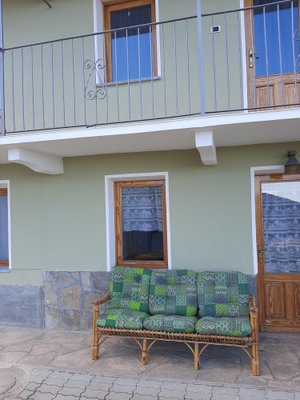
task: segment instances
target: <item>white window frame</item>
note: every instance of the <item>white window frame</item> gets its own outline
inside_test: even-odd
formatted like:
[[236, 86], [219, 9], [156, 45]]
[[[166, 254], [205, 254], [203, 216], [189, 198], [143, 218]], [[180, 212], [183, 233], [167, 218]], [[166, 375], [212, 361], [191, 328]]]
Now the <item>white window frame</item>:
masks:
[[255, 189], [255, 177], [258, 173], [260, 174], [264, 174], [268, 175], [269, 174], [284, 173], [284, 165], [276, 165], [274, 166], [255, 166], [250, 168], [250, 174], [251, 196], [251, 206], [252, 228], [252, 242], [253, 264], [253, 273], [256, 274], [258, 273], [257, 250], [257, 240], [256, 231], [257, 233], [256, 224], [256, 203], [255, 194], [256, 196]]
[[170, 227], [169, 188], [169, 183], [168, 172], [156, 172], [154, 173], [138, 173], [128, 174], [106, 175], [105, 178], [105, 201], [106, 223], [106, 261], [107, 271], [111, 271], [116, 264], [115, 232], [115, 212], [114, 189], [114, 182], [121, 181], [133, 181], [156, 180], [165, 180], [166, 206], [166, 218], [167, 240], [168, 265], [166, 269], [171, 269], [171, 240], [170, 236], [171, 232]]
[[[96, 33], [103, 32], [104, 28], [104, 4], [112, 0], [93, 0], [93, 32]], [[103, 52], [105, 40], [104, 39], [104, 35], [94, 35], [95, 62], [100, 59], [103, 59]], [[161, 77], [161, 63], [160, 40], [160, 25], [156, 25], [156, 49], [157, 53], [156, 57], [157, 63], [157, 76], [152, 77], [156, 79]], [[104, 83], [104, 76], [105, 68], [99, 72], [100, 75], [96, 74], [96, 84], [100, 84], [102, 79]], [[160, 22], [159, 11], [159, 0], [155, 0], [155, 8], [156, 22]], [[118, 0], [115, 1], [118, 2]]]
[[5, 188], [7, 191], [8, 212], [8, 254], [9, 258], [8, 262], [9, 262], [8, 266], [2, 267], [0, 269], [0, 273], [9, 271], [11, 268], [12, 263], [11, 260], [11, 210], [10, 191], [10, 181], [8, 180], [0, 180], [0, 188]]
[[[243, 100], [244, 108], [247, 109], [248, 107], [248, 94], [247, 69], [247, 65], [246, 44], [246, 38], [245, 17], [245, 12], [243, 12], [241, 18], [240, 18], [241, 40], [241, 49], [242, 71], [243, 93]], [[244, 0], [240, 0], [240, 9], [243, 9], [245, 6], [245, 2]], [[246, 109], [245, 112], [249, 112]]]

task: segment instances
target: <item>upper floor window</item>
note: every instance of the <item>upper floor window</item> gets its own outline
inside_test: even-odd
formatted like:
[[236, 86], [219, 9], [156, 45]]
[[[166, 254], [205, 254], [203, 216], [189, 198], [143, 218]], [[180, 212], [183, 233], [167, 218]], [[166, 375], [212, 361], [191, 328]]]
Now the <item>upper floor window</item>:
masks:
[[161, 268], [168, 266], [167, 244], [166, 211], [166, 203], [165, 180], [149, 180], [147, 181], [123, 181], [115, 182], [115, 223], [116, 261], [117, 265], [125, 265], [148, 266]]
[[7, 185], [0, 182], [0, 268], [9, 266], [9, 217], [8, 196], [8, 192]]
[[148, 79], [156, 75], [156, 26], [151, 24], [155, 22], [155, 5], [154, 0], [133, 0], [129, 1], [115, 2], [104, 5], [104, 29], [113, 31], [106, 35], [106, 50], [107, 80], [110, 82], [119, 82], [133, 80]]
[[254, 39], [255, 47], [256, 76], [262, 76], [280, 74], [285, 74], [293, 72], [299, 72], [299, 58], [300, 54], [299, 37], [299, 0], [292, 0], [289, 2], [278, 3], [278, 0], [253, 0], [253, 6], [257, 6], [254, 10], [254, 31], [255, 35]]

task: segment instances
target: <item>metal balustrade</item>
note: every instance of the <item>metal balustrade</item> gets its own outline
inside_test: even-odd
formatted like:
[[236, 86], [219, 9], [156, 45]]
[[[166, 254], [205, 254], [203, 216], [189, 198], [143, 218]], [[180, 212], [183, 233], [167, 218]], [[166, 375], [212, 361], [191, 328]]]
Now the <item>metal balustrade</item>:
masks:
[[1, 129], [3, 134], [77, 127], [86, 127], [110, 124], [196, 115], [203, 116], [216, 113], [253, 111], [286, 107], [299, 106], [300, 49], [298, 1], [286, 0], [240, 9], [223, 11], [173, 20], [111, 30], [103, 32], [3, 49], [0, 53], [3, 68], [2, 119], [6, 126]]

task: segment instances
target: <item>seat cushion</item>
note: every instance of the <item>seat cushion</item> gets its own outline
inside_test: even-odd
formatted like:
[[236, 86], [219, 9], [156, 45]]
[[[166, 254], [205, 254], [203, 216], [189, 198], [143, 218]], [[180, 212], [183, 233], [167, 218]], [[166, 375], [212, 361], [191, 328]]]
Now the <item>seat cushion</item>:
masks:
[[149, 290], [151, 270], [142, 268], [126, 267], [119, 267], [117, 266], [113, 269], [109, 287], [111, 298], [107, 306], [107, 309], [126, 309], [134, 311], [149, 312], [149, 308], [148, 304], [149, 298]]
[[233, 272], [202, 272], [198, 274], [197, 279], [198, 300], [199, 314], [200, 317], [208, 316], [215, 317], [249, 317], [249, 292], [247, 275], [240, 272], [235, 271]]
[[109, 309], [105, 314], [101, 314], [97, 321], [97, 325], [101, 327], [112, 328], [138, 329], [142, 329], [144, 320], [148, 317], [148, 314], [144, 312], [136, 311], [121, 309]]
[[197, 315], [197, 297], [196, 274], [195, 272], [188, 270], [153, 270], [151, 274], [150, 286], [149, 307], [150, 314], [155, 315], [159, 314], [170, 315], [193, 316]]
[[197, 321], [197, 317], [190, 317], [174, 315], [157, 315], [148, 317], [144, 321], [144, 328], [149, 330], [156, 331], [181, 332], [179, 333], [193, 333], [195, 330], [195, 325]]
[[237, 337], [244, 337], [250, 335], [251, 329], [249, 318], [243, 317], [204, 317], [199, 319], [195, 326], [196, 332], [201, 334], [208, 335], [228, 336]]

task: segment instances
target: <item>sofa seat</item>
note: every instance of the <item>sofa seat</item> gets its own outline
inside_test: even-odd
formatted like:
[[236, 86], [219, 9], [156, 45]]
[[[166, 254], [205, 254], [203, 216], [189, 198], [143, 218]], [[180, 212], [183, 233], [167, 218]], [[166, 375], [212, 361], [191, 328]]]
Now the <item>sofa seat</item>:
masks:
[[97, 321], [97, 326], [105, 328], [133, 329], [138, 330], [143, 328], [143, 323], [145, 319], [150, 315], [144, 312], [136, 311], [125, 309], [108, 309], [106, 313], [100, 315]]
[[195, 325], [198, 319], [197, 317], [190, 317], [175, 315], [163, 315], [159, 314], [157, 315], [148, 317], [144, 321], [144, 328], [153, 331], [162, 331], [184, 333], [193, 333], [195, 330]]
[[197, 333], [205, 335], [229, 336], [238, 337], [243, 337], [251, 335], [251, 328], [249, 318], [245, 317], [207, 317], [209, 316], [199, 319], [195, 326], [195, 329]]

